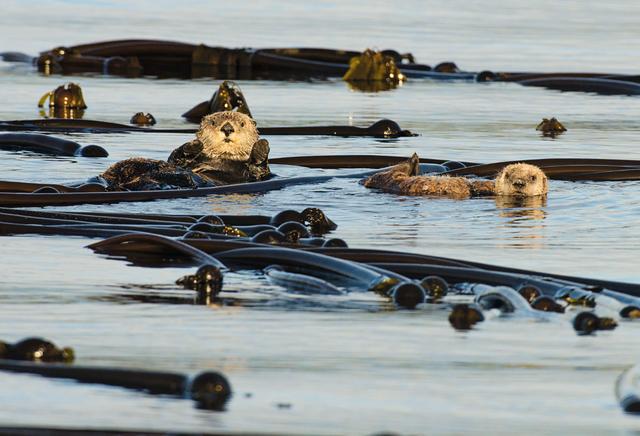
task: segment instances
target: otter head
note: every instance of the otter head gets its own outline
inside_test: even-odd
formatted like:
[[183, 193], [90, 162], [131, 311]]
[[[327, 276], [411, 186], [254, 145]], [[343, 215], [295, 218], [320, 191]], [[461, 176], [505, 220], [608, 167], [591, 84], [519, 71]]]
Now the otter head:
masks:
[[546, 195], [548, 191], [547, 177], [541, 169], [533, 165], [522, 163], [515, 163], [507, 166], [502, 169], [496, 178], [495, 183], [495, 191], [496, 195], [525, 197]]
[[245, 161], [249, 159], [255, 142], [260, 138], [257, 130], [255, 121], [247, 115], [237, 112], [217, 112], [207, 116], [202, 119], [199, 131], [195, 134], [203, 146], [203, 153], [209, 157], [213, 158], [236, 161]]

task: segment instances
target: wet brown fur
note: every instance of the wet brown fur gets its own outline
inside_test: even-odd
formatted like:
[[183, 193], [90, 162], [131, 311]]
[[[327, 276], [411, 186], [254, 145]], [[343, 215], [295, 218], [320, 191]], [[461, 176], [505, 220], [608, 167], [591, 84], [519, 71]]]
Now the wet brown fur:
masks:
[[[385, 171], [374, 174], [363, 181], [364, 187], [380, 189], [387, 192], [406, 195], [416, 195], [443, 196], [460, 199], [475, 196], [509, 195], [520, 196], [546, 195], [547, 191], [547, 182], [546, 177], [540, 169], [532, 165], [524, 164], [514, 164], [506, 166], [499, 174], [495, 181], [479, 180], [470, 180], [464, 177], [436, 176], [419, 176], [419, 158], [415, 153], [410, 160], [395, 166]], [[535, 175], [536, 183], [529, 178]]]
[[109, 167], [101, 176], [108, 184], [108, 189], [115, 191], [128, 191], [149, 190], [166, 189], [170, 187], [177, 186], [185, 188], [196, 188], [197, 184], [190, 172], [167, 162], [163, 161], [137, 157], [124, 160], [116, 163]]
[[101, 176], [107, 182], [109, 190], [137, 190], [191, 188], [221, 184], [261, 180], [270, 177], [268, 162], [269, 146], [267, 141], [260, 138], [254, 121], [246, 115], [238, 112], [217, 112], [203, 118], [195, 139], [175, 149], [169, 157], [168, 162], [142, 158], [133, 158], [118, 162], [107, 169]]

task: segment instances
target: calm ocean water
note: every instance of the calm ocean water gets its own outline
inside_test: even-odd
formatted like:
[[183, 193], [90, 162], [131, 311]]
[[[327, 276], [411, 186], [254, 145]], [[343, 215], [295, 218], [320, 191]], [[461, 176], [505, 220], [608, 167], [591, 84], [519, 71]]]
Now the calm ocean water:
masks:
[[[428, 308], [411, 312], [390, 310], [389, 304], [369, 295], [351, 295], [331, 301], [294, 296], [252, 274], [230, 274], [225, 280], [226, 296], [239, 301], [234, 307], [171, 304], [169, 297], [190, 296], [170, 285], [188, 270], [139, 268], [93, 254], [83, 238], [4, 236], [0, 241], [0, 339], [13, 341], [26, 336], [43, 336], [75, 348], [78, 364], [131, 367], [192, 373], [207, 369], [223, 370], [236, 391], [226, 413], [199, 412], [188, 402], [97, 386], [0, 373], [0, 425], [20, 425], [169, 430], [333, 434], [364, 434], [385, 431], [416, 434], [518, 433], [629, 434], [640, 432], [640, 420], [621, 414], [613, 394], [614, 380], [623, 369], [640, 360], [638, 323], [623, 323], [617, 330], [592, 337], [576, 337], [567, 321], [543, 323], [517, 319], [491, 320], [470, 333], [455, 333], [446, 320], [447, 312]], [[92, 1], [8, 1], [0, 17], [0, 49], [35, 53], [55, 46], [122, 38], [156, 38], [232, 46], [268, 47], [311, 46], [361, 50], [370, 47], [411, 51], [419, 62], [433, 64], [450, 59], [466, 70], [592, 71], [638, 73], [640, 65], [636, 52], [640, 3], [629, 1], [599, 2], [506, 1], [390, 2], [246, 2]], [[287, 208], [320, 207], [340, 226], [333, 234], [353, 246], [415, 252], [559, 273], [639, 282], [640, 182], [552, 182], [546, 203], [515, 208], [492, 199], [455, 200], [400, 197], [368, 191], [354, 180], [338, 179], [323, 184], [293, 187], [261, 195], [240, 195], [102, 206], [81, 206], [70, 209], [175, 213], [271, 214]], [[421, 136], [394, 140], [312, 137], [270, 137], [272, 156], [364, 153], [409, 156], [415, 151], [424, 157], [484, 162], [543, 157], [639, 158], [640, 98], [567, 93], [510, 84], [445, 83], [414, 79], [395, 91], [372, 94], [351, 91], [341, 80], [314, 82], [239, 81], [259, 126], [330, 124], [366, 125], [387, 116]], [[152, 112], [162, 127], [184, 127], [180, 114], [211, 95], [220, 82], [206, 79], [189, 81], [92, 77], [42, 76], [29, 68], [0, 63], [0, 120], [36, 118], [38, 97], [69, 79], [81, 84], [89, 107], [84, 118], [126, 123], [136, 111]], [[109, 159], [47, 158], [35, 154], [0, 151], [0, 173], [5, 180], [67, 182], [95, 175], [117, 160], [136, 155], [165, 159], [172, 148], [190, 139], [188, 135], [72, 135], [73, 140], [105, 146]], [[541, 139], [534, 128], [542, 117], [557, 116], [570, 130], [556, 140]], [[151, 284], [158, 301], [146, 305], [135, 298], [148, 293]], [[272, 166], [279, 175], [300, 174], [300, 168]]]

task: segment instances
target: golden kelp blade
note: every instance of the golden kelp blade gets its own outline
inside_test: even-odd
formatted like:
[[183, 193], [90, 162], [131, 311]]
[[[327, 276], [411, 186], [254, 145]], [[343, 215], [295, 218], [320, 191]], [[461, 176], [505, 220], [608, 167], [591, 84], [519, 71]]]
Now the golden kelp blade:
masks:
[[396, 66], [394, 59], [390, 56], [383, 55], [381, 52], [375, 52], [367, 48], [360, 56], [351, 58], [350, 67], [343, 77], [343, 80], [350, 81], [387, 81], [397, 83], [404, 81], [405, 77]]

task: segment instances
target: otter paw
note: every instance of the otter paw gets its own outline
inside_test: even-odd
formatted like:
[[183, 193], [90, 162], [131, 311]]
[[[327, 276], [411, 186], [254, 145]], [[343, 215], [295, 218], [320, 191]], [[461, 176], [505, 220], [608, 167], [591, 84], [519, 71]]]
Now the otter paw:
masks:
[[262, 164], [267, 161], [270, 149], [268, 141], [265, 139], [260, 139], [254, 143], [253, 146], [249, 161], [254, 164], [258, 165]]

